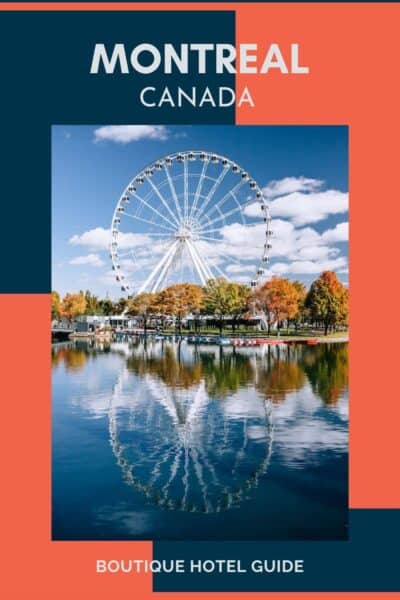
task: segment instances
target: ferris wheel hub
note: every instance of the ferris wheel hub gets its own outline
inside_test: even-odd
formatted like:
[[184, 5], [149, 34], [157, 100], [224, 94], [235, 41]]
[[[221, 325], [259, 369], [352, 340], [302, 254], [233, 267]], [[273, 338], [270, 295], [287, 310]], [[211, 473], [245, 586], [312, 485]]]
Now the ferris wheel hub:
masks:
[[193, 239], [193, 233], [191, 227], [187, 225], [183, 225], [178, 228], [178, 229], [175, 235], [175, 238], [179, 240], [184, 241]]

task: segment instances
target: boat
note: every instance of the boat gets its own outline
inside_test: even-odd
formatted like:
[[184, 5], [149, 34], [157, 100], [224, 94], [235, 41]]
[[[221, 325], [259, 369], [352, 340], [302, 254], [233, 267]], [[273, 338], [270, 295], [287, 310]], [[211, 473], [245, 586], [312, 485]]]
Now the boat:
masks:
[[221, 337], [219, 337], [215, 339], [215, 342], [219, 345], [232, 345], [232, 340], [229, 338]]

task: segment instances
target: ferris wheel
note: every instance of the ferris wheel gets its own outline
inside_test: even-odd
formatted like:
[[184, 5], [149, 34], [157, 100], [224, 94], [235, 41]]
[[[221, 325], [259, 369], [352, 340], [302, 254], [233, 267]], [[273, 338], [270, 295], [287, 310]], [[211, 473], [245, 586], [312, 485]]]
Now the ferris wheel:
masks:
[[195, 283], [203, 285], [210, 279], [219, 277], [256, 287], [263, 277], [270, 255], [272, 230], [269, 208], [260, 187], [247, 171], [229, 158], [208, 151], [188, 150], [167, 155], [155, 161], [136, 174], [123, 191], [116, 205], [112, 218], [110, 252], [115, 278], [123, 291], [132, 294], [157, 291], [173, 283]]

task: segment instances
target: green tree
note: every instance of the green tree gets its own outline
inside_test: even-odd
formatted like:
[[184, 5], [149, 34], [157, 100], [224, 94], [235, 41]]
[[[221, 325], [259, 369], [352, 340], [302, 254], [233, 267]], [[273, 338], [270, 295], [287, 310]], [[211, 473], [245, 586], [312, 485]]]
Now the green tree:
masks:
[[84, 294], [86, 302], [86, 307], [85, 314], [88, 315], [96, 315], [100, 314], [101, 311], [98, 297], [93, 294], [88, 290], [86, 290], [85, 294]]
[[220, 277], [208, 280], [203, 290], [203, 310], [206, 314], [214, 316], [218, 323], [220, 333], [222, 333], [224, 320], [230, 313], [232, 305], [230, 300], [231, 290], [229, 282], [224, 277]]
[[311, 285], [305, 303], [310, 312], [311, 319], [315, 321], [323, 324], [325, 336], [327, 335], [330, 329], [333, 330], [340, 325], [346, 325], [348, 317], [348, 290], [338, 279], [336, 274], [331, 271], [324, 271]]
[[114, 313], [118, 315], [122, 315], [127, 307], [128, 301], [125, 297], [121, 297], [114, 305]]
[[232, 320], [232, 330], [234, 333], [238, 320], [246, 313], [247, 313], [250, 307], [251, 293], [247, 285], [235, 283], [228, 283], [227, 289], [228, 303], [228, 313]]
[[109, 316], [113, 314], [114, 312], [114, 303], [108, 298], [106, 298], [99, 301], [99, 308], [101, 312], [101, 314], [105, 316]]

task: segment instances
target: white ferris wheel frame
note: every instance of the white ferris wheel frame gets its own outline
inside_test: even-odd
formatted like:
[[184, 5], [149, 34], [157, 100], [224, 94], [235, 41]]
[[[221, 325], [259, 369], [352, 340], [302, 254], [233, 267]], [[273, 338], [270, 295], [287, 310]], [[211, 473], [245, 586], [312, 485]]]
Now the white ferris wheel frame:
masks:
[[[149, 208], [169, 225], [159, 224], [159, 226], [172, 234], [161, 234], [171, 238], [171, 243], [166, 252], [139, 288], [136, 295], [146, 291], [155, 292], [160, 289], [168, 274], [186, 247], [201, 284], [205, 285], [207, 281], [221, 275], [226, 276], [218, 267], [209, 265], [206, 257], [201, 255], [195, 244], [196, 236], [205, 231], [211, 233], [219, 230], [218, 224], [233, 213], [242, 210], [251, 203], [259, 202], [265, 226], [265, 240], [262, 255], [253, 276], [247, 284], [252, 288], [256, 288], [265, 272], [265, 265], [270, 261], [271, 239], [272, 233], [269, 206], [259, 185], [246, 171], [229, 158], [214, 152], [199, 150], [186, 150], [169, 154], [148, 164], [132, 178], [124, 189], [116, 205], [113, 215], [111, 225], [110, 255], [117, 282], [121, 285], [121, 290], [130, 294], [132, 289], [122, 270], [118, 251], [121, 217], [123, 213], [135, 219], [153, 225], [157, 223], [125, 212], [126, 203], [136, 199]], [[206, 207], [210, 205], [216, 191], [229, 171], [239, 175], [239, 181], [214, 204], [211, 213], [217, 212], [211, 220], [204, 212]], [[188, 176], [188, 163], [201, 159], [203, 165], [192, 203], [189, 205]], [[180, 202], [170, 170], [175, 161], [182, 163], [184, 183], [183, 206]], [[139, 194], [138, 189], [145, 182], [149, 183], [153, 193], [157, 195], [163, 206], [164, 213], [153, 207]], [[167, 183], [176, 214], [172, 210], [166, 198], [152, 180], [153, 172], [165, 170], [166, 178], [163, 183]], [[247, 183], [254, 195], [249, 201], [241, 205], [234, 194]], [[199, 210], [198, 204], [205, 177], [214, 182]], [[225, 214], [219, 209], [230, 195], [235, 199], [238, 207]], [[215, 179], [206, 174], [209, 163], [214, 164], [221, 163], [223, 167], [219, 176]], [[202, 237], [214, 243], [218, 240]], [[211, 226], [217, 225], [214, 229], [204, 229]], [[193, 218], [197, 211], [196, 220]]]

